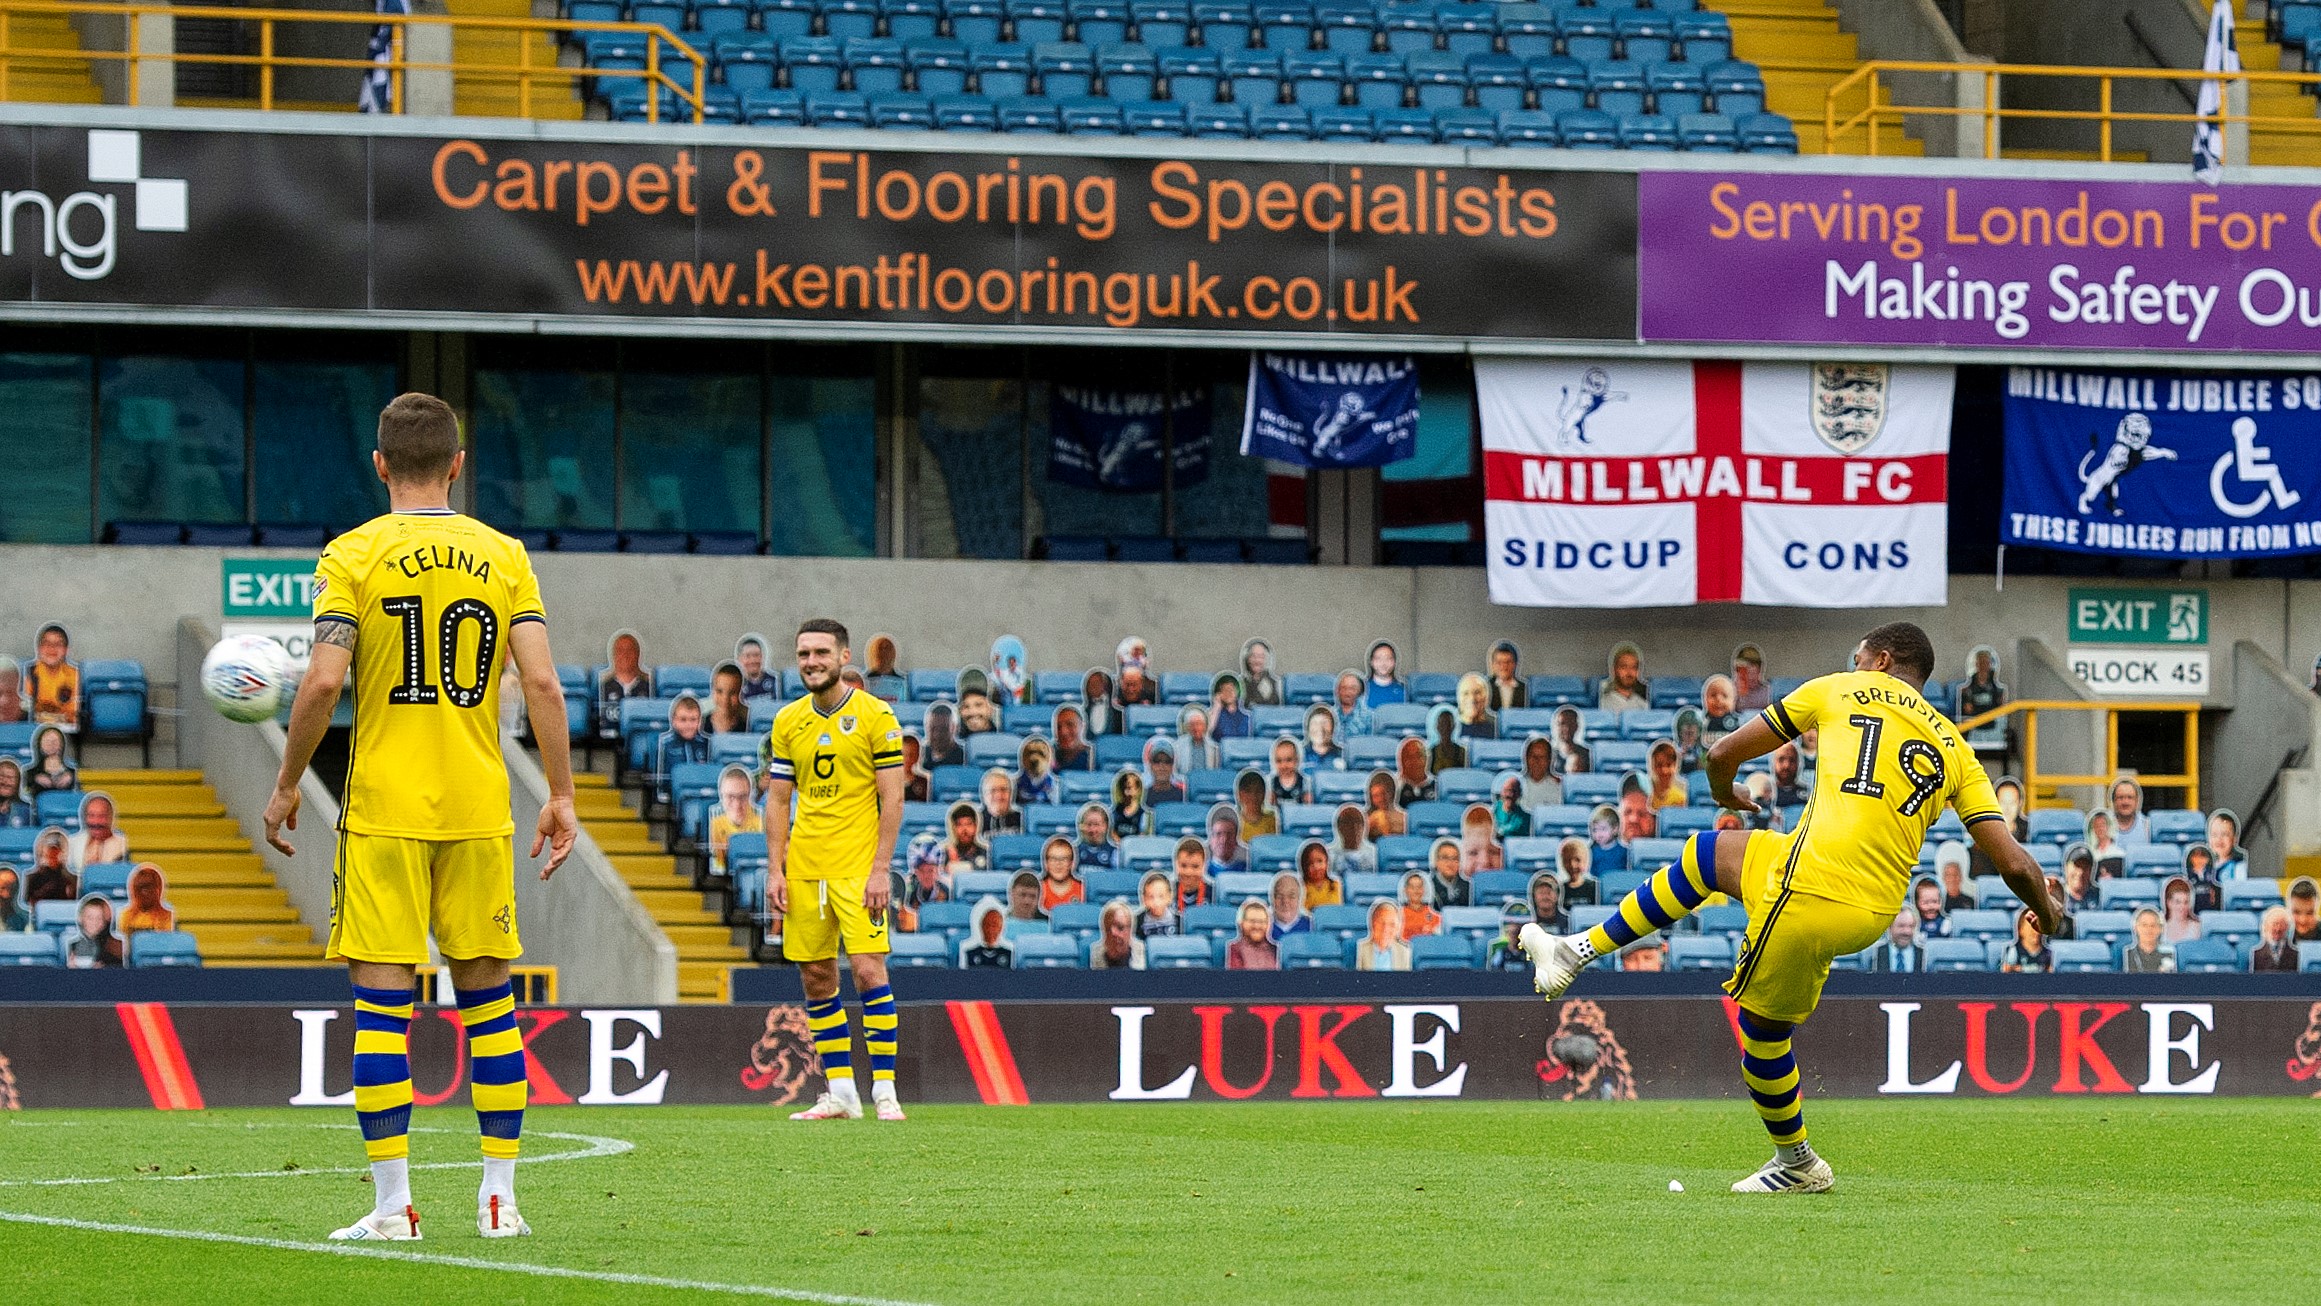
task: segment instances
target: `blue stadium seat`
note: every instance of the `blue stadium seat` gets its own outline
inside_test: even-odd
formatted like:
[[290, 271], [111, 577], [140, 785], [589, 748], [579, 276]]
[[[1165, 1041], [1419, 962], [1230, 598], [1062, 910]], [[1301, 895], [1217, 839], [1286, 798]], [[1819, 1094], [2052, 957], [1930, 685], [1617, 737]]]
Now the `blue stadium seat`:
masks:
[[1190, 6], [1182, 0], [1131, 0], [1130, 6], [1133, 34], [1140, 43], [1156, 48], [1186, 46], [1189, 42], [1191, 23]]
[[782, 126], [801, 126], [806, 122], [803, 98], [798, 92], [786, 88], [746, 92], [741, 100], [744, 120], [755, 125]]
[[2059, 973], [2107, 972], [2117, 968], [2111, 943], [2091, 938], [2054, 939], [2048, 945], [2053, 958], [2053, 969]]
[[1096, 60], [1106, 97], [1126, 103], [1139, 103], [1153, 100], [1157, 86], [1158, 66], [1156, 55], [1148, 46], [1112, 42], [1097, 48]]
[[[2165, 842], [2180, 846], [2203, 842], [2206, 832], [2205, 813], [2183, 810], [2163, 810], [2146, 813], [2150, 836], [2156, 842]], [[2321, 7], [2316, 7], [2313, 12], [2321, 15]]]
[[1547, 5], [1528, 3], [1500, 4], [1497, 16], [1502, 48], [1520, 61], [1554, 54], [1556, 41], [1556, 24], [1554, 11]]
[[1160, 75], [1164, 79], [1167, 99], [1199, 109], [1212, 105], [1216, 101], [1222, 73], [1220, 58], [1216, 51], [1190, 47], [1167, 47], [1159, 50], [1157, 57]]
[[1129, 871], [1091, 871], [1082, 873], [1088, 899], [1099, 904], [1116, 899], [1135, 900], [1138, 887], [1138, 873]]
[[251, 545], [254, 538], [254, 531], [249, 525], [190, 523], [185, 528], [184, 542], [189, 545], [204, 547], [238, 547]]
[[1437, 110], [1434, 114], [1438, 140], [1445, 144], [1494, 145], [1498, 143], [1497, 118], [1489, 111], [1478, 108], [1446, 108]]
[[1696, 152], [1731, 152], [1739, 149], [1739, 135], [1732, 120], [1720, 114], [1690, 113], [1678, 117], [1679, 142], [1684, 150]]
[[[1551, 709], [1567, 705], [1592, 707], [1595, 700], [1589, 689], [1586, 676], [1558, 675], [1533, 675], [1527, 682], [1527, 697], [1532, 710]], [[1543, 724], [1540, 728], [1542, 733], [1547, 733], [1547, 726]], [[1538, 85], [1535, 68], [1534, 86]], [[1551, 711], [1548, 720], [1553, 720]]]
[[937, 36], [940, 28], [942, 9], [941, 0], [882, 0], [880, 10], [890, 37], [908, 43], [919, 39]]
[[1046, 934], [1028, 933], [1017, 936], [1012, 942], [1012, 965], [1016, 969], [1080, 968], [1084, 963], [1086, 942], [1075, 934], [1059, 934], [1051, 932]]
[[1349, 942], [1334, 933], [1325, 934], [1318, 930], [1287, 936], [1279, 943], [1279, 962], [1282, 969], [1345, 969]]
[[760, 29], [778, 40], [790, 37], [810, 35], [815, 19], [815, 0], [754, 0], [752, 7], [757, 12]]
[[1063, 0], [1006, 0], [1005, 8], [1012, 30], [1012, 38], [1015, 42], [1036, 45], [1064, 42], [1069, 13]]
[[[1035, 45], [1032, 52], [1033, 65], [1040, 78], [1042, 96], [1059, 101], [1084, 98], [1092, 95], [1096, 73], [1095, 50], [1085, 45], [1054, 40]], [[1057, 23], [1060, 31], [1061, 21], [1059, 16]]]
[[1478, 872], [1470, 883], [1470, 900], [1477, 908], [1495, 911], [1506, 899], [1528, 900], [1528, 887], [1531, 872], [1516, 870]]
[[1001, 40], [1006, 11], [1001, 0], [944, 0], [944, 14], [950, 25], [953, 38], [973, 47], [993, 45]]
[[198, 942], [192, 934], [172, 930], [168, 931], [139, 931], [128, 936], [126, 962], [130, 967], [200, 967], [202, 963]]
[[1434, 49], [1436, 35], [1432, 8], [1426, 4], [1382, 6], [1378, 14], [1377, 25], [1384, 35], [1386, 49], [1394, 54], [1405, 56]]
[[996, 132], [999, 128], [996, 106], [986, 97], [971, 95], [944, 95], [934, 98], [933, 107], [938, 129], [943, 131]]
[[1030, 48], [1024, 44], [992, 44], [970, 45], [972, 67], [975, 74], [977, 92], [1001, 104], [1002, 129], [1006, 129], [1006, 101], [1029, 97], [1033, 67]]
[[[1385, 705], [1373, 710], [1373, 735], [1424, 737], [1432, 710], [1427, 705], [1415, 703]], [[1380, 111], [1378, 116], [1383, 124], [1387, 114], [1417, 114], [1426, 124], [1426, 137], [1432, 138], [1432, 115], [1423, 111]]]
[[1249, 133], [1249, 118], [1244, 106], [1236, 104], [1196, 104], [1187, 107], [1188, 134], [1194, 138], [1225, 139], [1246, 139]]
[[2033, 842], [2049, 842], [2060, 846], [2084, 838], [2085, 816], [2077, 810], [2068, 808], [2043, 808], [2030, 811], [2027, 815], [2027, 840]]
[[1923, 940], [1927, 968], [1931, 971], [1982, 971], [1990, 969], [1987, 952], [1981, 940], [1942, 938]]
[[2143, 906], [2160, 906], [2161, 882], [2155, 879], [2105, 879], [2097, 883], [2099, 905], [2106, 908], [2131, 910]]
[[843, 42], [875, 36], [879, 17], [878, 0], [818, 0], [817, 7], [826, 35]]
[[1690, 936], [1678, 935], [1668, 939], [1667, 967], [1671, 970], [1726, 970], [1734, 966], [1735, 948], [1732, 939], [1724, 934]]
[[1625, 60], [1641, 63], [1652, 63], [1669, 59], [1673, 52], [1674, 26], [1668, 17], [1646, 9], [1616, 13], [1614, 20], [1621, 56]]
[[[28, 933], [0, 932], [0, 967], [63, 967], [64, 959], [58, 936], [44, 931]], [[44, 901], [39, 906], [50, 905]]]
[[1259, 0], [1252, 8], [1254, 39], [1266, 47], [1286, 52], [1307, 50], [1317, 21], [1312, 7], [1300, 0]]
[[1409, 940], [1412, 970], [1473, 970], [1477, 965], [1476, 940], [1464, 934], [1447, 935], [1438, 933]]
[[1634, 113], [1622, 116], [1619, 125], [1619, 138], [1622, 149], [1673, 152], [1681, 146], [1679, 132], [1675, 120], [1661, 115]]
[[854, 90], [870, 97], [900, 93], [904, 87], [904, 76], [907, 63], [905, 47], [898, 41], [889, 38], [855, 37], [845, 41], [843, 53]]
[[1681, 57], [1686, 63], [1705, 67], [1729, 60], [1731, 56], [1732, 40], [1729, 21], [1726, 15], [1714, 11], [1677, 15], [1673, 26]]
[[1641, 66], [1627, 61], [1599, 60], [1588, 65], [1588, 84], [1594, 107], [1616, 118], [1645, 111], [1648, 86]]
[[1254, 16], [1249, 6], [1234, 0], [1219, 0], [1219, 2], [1195, 3], [1192, 7], [1193, 24], [1201, 32], [1201, 45], [1224, 54], [1248, 49], [1254, 29]]
[[1557, 10], [1557, 29], [1561, 40], [1562, 52], [1569, 57], [1586, 62], [1613, 58], [1616, 52], [1617, 32], [1615, 16], [1610, 9], [1587, 9], [1566, 8]]
[[1795, 154], [1799, 149], [1799, 139], [1789, 119], [1777, 114], [1759, 113], [1739, 120], [1737, 126], [1743, 151], [1749, 153], [1772, 153]]
[[2262, 910], [2267, 907], [2282, 904], [2283, 898], [2278, 881], [2270, 880], [2229, 881], [2222, 886], [2222, 902], [2225, 907], [2237, 911]]
[[32, 904], [34, 931], [56, 938], [73, 929], [77, 918], [77, 903], [71, 900], [48, 899]]
[[2231, 944], [2215, 939], [2202, 938], [2182, 941], [2174, 946], [2178, 973], [2204, 973], [2235, 972], [2245, 969], [2239, 954]]
[[[920, 933], [891, 933], [889, 964], [899, 968], [951, 968], [955, 965], [954, 950], [945, 934], [936, 930], [929, 920], [929, 909], [966, 904], [934, 903], [921, 908], [919, 913]], [[964, 921], [959, 928], [966, 928]]]
[[1703, 77], [1713, 110], [1740, 121], [1765, 112], [1765, 89], [1761, 74], [1753, 64], [1741, 61], [1726, 60], [1706, 67]]
[[1227, 48], [1220, 53], [1220, 70], [1232, 101], [1250, 110], [1253, 134], [1257, 127], [1256, 112], [1260, 107], [1278, 104], [1283, 84], [1282, 61], [1280, 52], [1261, 49]]
[[1068, 0], [1072, 39], [1096, 47], [1128, 42], [1131, 12], [1128, 0]]
[[1159, 936], [1145, 940], [1147, 969], [1199, 969], [1212, 968], [1216, 965], [1212, 947], [1206, 939], [1181, 936]]
[[1107, 100], [1083, 97], [1061, 103], [1059, 111], [1065, 133], [1075, 136], [1117, 136], [1128, 134], [1121, 106]]
[[936, 122], [930, 100], [922, 95], [900, 94], [886, 94], [872, 97], [870, 101], [871, 121], [874, 127], [889, 130], [934, 130]]
[[1476, 106], [1495, 115], [1522, 110], [1526, 107], [1529, 73], [1521, 61], [1512, 55], [1483, 52], [1467, 56], [1465, 63]]
[[1382, 52], [1357, 52], [1344, 56], [1345, 79], [1353, 86], [1356, 105], [1375, 110], [1401, 108], [1405, 102], [1407, 86], [1402, 55]]
[[1252, 139], [1304, 141], [1313, 139], [1313, 128], [1306, 109], [1293, 105], [1261, 105], [1252, 107], [1250, 121]]
[[805, 96], [839, 91], [844, 62], [843, 47], [836, 39], [817, 36], [784, 37], [778, 44], [778, 55], [787, 85]]
[[1207, 702], [1210, 690], [1210, 677], [1206, 672], [1163, 672], [1160, 677], [1159, 690], [1162, 703], [1169, 705], [1185, 705]]
[[1674, 118], [1703, 111], [1705, 105], [1706, 85], [1698, 69], [1684, 64], [1656, 63], [1646, 65], [1646, 80], [1650, 93], [1652, 112]]
[[1464, 60], [1474, 55], [1492, 52], [1497, 41], [1498, 29], [1497, 4], [1467, 3], [1454, 1], [1435, 6], [1436, 27], [1442, 48]]
[[963, 43], [938, 37], [924, 37], [911, 39], [905, 46], [906, 61], [918, 91], [931, 97], [964, 94], [972, 66], [971, 54]]
[[1431, 110], [1461, 107], [1465, 104], [1468, 83], [1465, 65], [1460, 56], [1448, 52], [1428, 49], [1406, 55], [1405, 63], [1406, 77], [1413, 89], [1418, 106]]
[[1323, 0], [1315, 9], [1315, 24], [1323, 34], [1325, 47], [1343, 56], [1367, 52], [1373, 50], [1376, 31], [1374, 6], [1361, 0]]
[[1343, 57], [1335, 52], [1286, 49], [1283, 53], [1283, 74], [1290, 87], [1292, 102], [1311, 111], [1332, 108], [1340, 105], [1345, 74]]

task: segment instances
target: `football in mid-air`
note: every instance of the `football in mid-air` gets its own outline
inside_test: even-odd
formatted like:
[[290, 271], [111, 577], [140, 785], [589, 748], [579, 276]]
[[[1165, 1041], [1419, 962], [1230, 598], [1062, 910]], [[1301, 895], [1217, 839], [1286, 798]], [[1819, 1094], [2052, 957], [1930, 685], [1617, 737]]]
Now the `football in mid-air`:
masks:
[[201, 671], [201, 683], [206, 696], [221, 715], [236, 722], [253, 723], [272, 718], [279, 710], [292, 683], [293, 668], [286, 650], [277, 641], [257, 635], [238, 635], [221, 640], [206, 655]]

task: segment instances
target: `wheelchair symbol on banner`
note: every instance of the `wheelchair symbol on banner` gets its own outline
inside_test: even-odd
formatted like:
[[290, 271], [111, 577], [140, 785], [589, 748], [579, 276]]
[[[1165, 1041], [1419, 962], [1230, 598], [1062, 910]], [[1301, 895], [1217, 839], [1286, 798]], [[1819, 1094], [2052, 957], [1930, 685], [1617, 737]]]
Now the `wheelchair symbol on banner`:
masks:
[[[2302, 495], [2286, 486], [2280, 468], [2272, 462], [2269, 447], [2256, 443], [2257, 429], [2254, 420], [2244, 416], [2236, 420], [2231, 428], [2234, 444], [2233, 450], [2219, 456], [2212, 468], [2209, 483], [2212, 499], [2219, 510], [2237, 519], [2245, 519], [2264, 511], [2269, 505], [2285, 511], [2301, 501]], [[2242, 483], [2261, 483], [2264, 488], [2251, 500], [2242, 502], [2227, 496], [2224, 485], [2228, 467]]]

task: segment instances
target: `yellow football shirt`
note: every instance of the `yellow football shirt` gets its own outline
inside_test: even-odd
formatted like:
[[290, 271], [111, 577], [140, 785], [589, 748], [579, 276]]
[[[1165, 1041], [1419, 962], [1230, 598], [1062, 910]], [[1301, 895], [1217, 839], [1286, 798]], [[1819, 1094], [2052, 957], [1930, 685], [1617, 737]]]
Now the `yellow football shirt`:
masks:
[[901, 730], [889, 704], [856, 688], [830, 713], [822, 713], [810, 695], [791, 702], [778, 712], [761, 752], [768, 778], [795, 784], [797, 805], [789, 837], [786, 874], [795, 879], [863, 879], [870, 875], [877, 842], [879, 807], [875, 773], [902, 765]]
[[499, 682], [510, 630], [519, 622], [545, 620], [537, 582], [523, 545], [464, 515], [444, 511], [388, 513], [334, 539], [318, 561], [314, 590], [315, 620], [352, 623], [357, 633], [354, 662], [355, 712], [343, 806], [344, 828], [351, 833], [442, 841], [503, 837], [513, 833], [507, 773], [499, 739]]
[[1905, 897], [1927, 831], [1948, 805], [1968, 824], [2002, 818], [1987, 774], [1952, 724], [1906, 683], [1883, 672], [1849, 672], [1816, 678], [1765, 709], [1761, 717], [1785, 742], [1817, 727], [1819, 768], [1813, 790], [1786, 857], [1785, 884], [1796, 891], [1885, 913], [1895, 912]]

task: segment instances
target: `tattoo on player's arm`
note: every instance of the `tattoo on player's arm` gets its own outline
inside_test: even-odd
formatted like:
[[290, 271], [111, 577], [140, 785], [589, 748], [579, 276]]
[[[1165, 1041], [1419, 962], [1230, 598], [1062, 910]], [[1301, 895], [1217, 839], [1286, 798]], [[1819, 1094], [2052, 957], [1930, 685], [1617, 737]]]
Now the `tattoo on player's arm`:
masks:
[[357, 626], [353, 623], [336, 619], [316, 621], [313, 642], [318, 645], [328, 644], [352, 650], [356, 647]]

